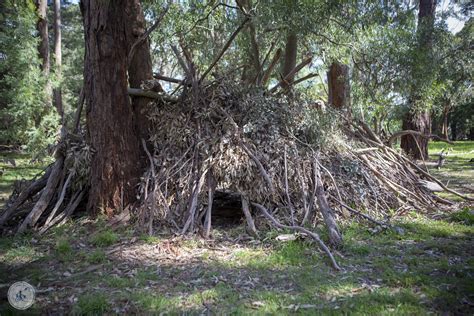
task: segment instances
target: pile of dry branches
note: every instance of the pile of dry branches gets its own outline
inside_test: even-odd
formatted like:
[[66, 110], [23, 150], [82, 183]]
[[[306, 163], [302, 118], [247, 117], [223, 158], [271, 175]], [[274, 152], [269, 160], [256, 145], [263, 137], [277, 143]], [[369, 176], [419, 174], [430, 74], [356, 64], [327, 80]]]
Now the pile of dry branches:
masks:
[[413, 162], [384, 143], [363, 122], [346, 122], [341, 117], [333, 123], [346, 127], [338, 145], [323, 149], [311, 135], [315, 127], [311, 117], [338, 114], [324, 113], [302, 100], [266, 95], [258, 90], [251, 92], [230, 82], [217, 81], [199, 89], [186, 89], [178, 100], [160, 99], [150, 118], [155, 128], [151, 133], [148, 145], [142, 141], [149, 158], [149, 166], [139, 190], [142, 201], [138, 214], [139, 222], [152, 233], [158, 223], [173, 226], [182, 233], [200, 231], [206, 238], [210, 235], [214, 193], [218, 190], [240, 195], [249, 233], [258, 234], [254, 219], [257, 210], [274, 226], [305, 232], [316, 240], [331, 259], [336, 269], [337, 264], [320, 237], [303, 227], [323, 221], [329, 232], [329, 241], [332, 246], [340, 246], [341, 238], [337, 224], [338, 217], [363, 219], [386, 227], [391, 213], [400, 214], [408, 210], [421, 210], [438, 209], [452, 203], [436, 196], [419, 185], [422, 178], [437, 181]]
[[90, 166], [91, 149], [85, 142], [83, 135], [68, 133], [63, 129], [61, 139], [55, 148], [55, 162], [48, 166], [40, 177], [29, 181], [19, 189], [15, 189], [0, 216], [0, 227], [4, 226], [5, 228], [14, 227], [17, 233], [22, 233], [31, 227], [36, 227], [41, 234], [56, 224], [64, 223], [72, 214], [83, 200], [87, 192], [87, 188]]
[[[389, 226], [390, 214], [401, 214], [408, 210], [427, 210], [448, 207], [452, 202], [440, 198], [428, 191], [420, 184], [425, 180], [437, 182], [443, 189], [466, 198], [460, 194], [447, 188], [426, 171], [379, 139], [363, 122], [348, 121], [332, 109], [324, 111], [308, 102], [284, 95], [276, 96], [257, 89], [244, 88], [230, 81], [217, 80], [203, 84], [183, 84], [180, 98], [159, 97], [149, 116], [153, 126], [148, 140], [141, 141], [150, 163], [139, 187], [139, 205], [134, 213], [140, 226], [146, 227], [151, 235], [158, 225], [172, 226], [181, 233], [199, 232], [206, 237], [211, 235], [214, 195], [217, 190], [239, 196], [249, 232], [257, 237], [258, 233], [255, 217], [264, 218], [273, 226], [302, 232], [314, 239], [328, 255], [334, 268], [340, 269], [329, 249], [317, 234], [306, 229], [322, 222], [328, 228], [330, 245], [337, 248], [342, 240], [337, 223], [341, 220], [364, 220], [384, 227]], [[13, 195], [0, 217], [0, 226], [8, 223], [17, 225], [17, 232], [23, 232], [30, 226], [42, 232], [68, 218], [86, 197], [91, 151], [83, 137], [75, 134], [62, 135], [56, 154], [56, 160], [39, 179], [33, 180], [26, 189]], [[321, 141], [324, 127], [313, 119], [327, 117], [333, 125], [327, 132], [325, 143]]]

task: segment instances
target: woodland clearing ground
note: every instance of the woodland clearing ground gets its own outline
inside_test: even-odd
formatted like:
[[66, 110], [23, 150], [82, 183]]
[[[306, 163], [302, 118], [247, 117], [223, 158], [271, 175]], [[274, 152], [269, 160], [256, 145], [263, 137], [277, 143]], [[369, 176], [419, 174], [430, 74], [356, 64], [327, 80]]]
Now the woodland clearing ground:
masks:
[[[198, 314], [208, 310], [212, 313], [235, 314], [261, 313], [282, 314], [336, 314], [343, 313], [366, 314], [425, 314], [429, 313], [474, 314], [474, 232], [472, 208], [466, 207], [452, 214], [423, 215], [412, 212], [396, 219], [396, 224], [403, 229], [401, 235], [391, 231], [372, 232], [366, 223], [343, 225], [344, 247], [335, 254], [344, 271], [334, 273], [325, 257], [314, 244], [307, 240], [280, 242], [275, 240], [276, 235], [289, 232], [281, 231], [262, 232], [262, 240], [238, 241], [245, 233], [243, 226], [213, 230], [214, 240], [208, 241], [195, 237], [174, 237], [166, 234], [151, 237], [138, 235], [131, 229], [112, 230], [105, 228], [103, 219], [91, 220], [81, 218], [60, 227], [55, 227], [40, 239], [32, 234], [19, 237], [4, 237], [0, 239], [0, 315], [19, 314], [10, 307], [6, 299], [7, 287], [14, 281], [25, 280], [37, 287], [37, 301], [26, 314], [47, 312], [87, 314], [114, 313], [157, 313], [161, 312]], [[456, 171], [450, 161], [456, 162], [454, 150], [441, 172], [449, 173], [453, 169], [452, 181], [473, 171], [465, 163], [472, 157], [462, 154], [460, 168]], [[455, 189], [466, 190], [456, 182], [452, 182]], [[21, 159], [17, 159], [17, 166], [24, 166]], [[2, 178], [2, 188], [6, 187], [6, 180]], [[471, 151], [468, 146], [462, 153]]]

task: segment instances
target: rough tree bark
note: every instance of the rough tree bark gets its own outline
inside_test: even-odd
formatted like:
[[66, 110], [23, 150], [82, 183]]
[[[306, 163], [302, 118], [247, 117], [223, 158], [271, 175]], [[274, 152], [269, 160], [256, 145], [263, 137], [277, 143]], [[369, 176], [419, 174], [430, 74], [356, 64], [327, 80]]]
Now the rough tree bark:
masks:
[[[61, 0], [54, 0], [54, 51], [55, 71], [59, 80], [61, 80], [62, 56], [61, 41], [62, 43], [61, 26]], [[62, 100], [62, 96], [61, 87], [59, 86], [53, 90], [53, 94], [54, 104], [58, 113], [61, 118], [61, 122], [64, 123], [64, 112]]]
[[135, 126], [133, 110], [127, 92], [128, 81], [127, 72], [127, 19], [128, 0], [105, 1], [91, 0], [81, 0], [81, 9], [84, 17], [85, 47], [84, 91], [87, 107], [86, 114], [87, 132], [88, 140], [95, 152], [92, 158], [88, 208], [89, 212], [96, 212], [102, 209], [109, 215], [122, 209], [135, 201], [136, 185], [139, 181], [140, 173], [138, 162], [140, 157], [139, 140]]
[[36, 5], [38, 17], [37, 26], [37, 30], [39, 34], [40, 39], [38, 49], [39, 56], [41, 60], [41, 68], [45, 76], [48, 76], [50, 72], [50, 67], [49, 44], [48, 32], [47, 11], [47, 0], [37, 0]]
[[[128, 57], [128, 77], [130, 88], [140, 88], [140, 85], [145, 81], [153, 79], [152, 62], [150, 52], [150, 44], [148, 38], [143, 39], [133, 50], [131, 55], [131, 48], [135, 42], [140, 39], [146, 31], [146, 23], [141, 5], [139, 0], [127, 0], [125, 27], [126, 25], [126, 37]], [[134, 96], [132, 99], [132, 106], [136, 121], [136, 126], [139, 137], [147, 141], [149, 134], [150, 122], [148, 118], [149, 108], [149, 98]], [[141, 152], [141, 157], [140, 161], [146, 162], [146, 154], [140, 146]]]
[[[420, 0], [419, 7], [417, 32], [418, 42], [417, 53], [412, 68], [412, 76], [413, 83], [409, 99], [409, 103], [410, 109], [403, 119], [402, 128], [418, 131], [427, 134], [431, 134], [431, 117], [429, 111], [426, 107], [424, 97], [424, 86], [429, 86], [425, 81], [432, 81], [432, 67], [430, 67], [433, 36], [434, 20], [435, 16], [436, 0]], [[407, 135], [401, 138], [401, 148], [409, 155], [416, 159], [426, 159], [428, 156], [428, 139], [420, 137], [414, 137], [411, 135]]]
[[38, 54], [41, 61], [41, 66], [42, 74], [45, 79], [44, 92], [45, 90], [45, 108], [41, 111], [35, 115], [35, 125], [38, 126], [40, 125], [43, 115], [52, 104], [51, 95], [51, 83], [49, 79], [50, 71], [50, 65], [49, 42], [48, 31], [47, 8], [48, 0], [36, 0], [35, 4], [38, 17], [36, 26], [38, 33], [39, 39], [38, 50]]
[[[291, 30], [287, 36], [284, 54], [284, 57], [282, 71], [282, 79], [292, 72], [296, 65], [297, 53], [297, 33]], [[283, 85], [282, 85], [285, 90], [289, 88], [289, 84], [294, 81], [294, 75], [289, 77]]]
[[350, 88], [349, 68], [348, 66], [338, 62], [333, 62], [331, 65], [327, 75], [328, 79], [328, 103], [335, 108], [339, 109], [341, 111], [345, 112], [345, 116], [350, 119], [351, 115]]

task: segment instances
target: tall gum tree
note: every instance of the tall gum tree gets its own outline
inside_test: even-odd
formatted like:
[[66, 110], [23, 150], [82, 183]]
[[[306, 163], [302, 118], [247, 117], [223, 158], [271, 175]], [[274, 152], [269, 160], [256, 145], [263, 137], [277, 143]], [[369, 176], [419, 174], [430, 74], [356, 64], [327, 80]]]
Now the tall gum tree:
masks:
[[[54, 0], [54, 54], [55, 70], [59, 81], [61, 81], [62, 55], [62, 51], [61, 18], [61, 0]], [[64, 123], [64, 112], [62, 98], [62, 92], [60, 86], [53, 89], [53, 94], [54, 104], [61, 119], [62, 123]]]
[[[426, 134], [430, 134], [431, 128], [431, 121], [430, 112], [426, 104], [427, 98], [426, 94], [433, 77], [432, 54], [433, 32], [435, 16], [436, 0], [420, 0], [419, 7], [417, 32], [418, 42], [417, 49], [412, 67], [412, 83], [409, 99], [409, 110], [403, 119], [402, 126], [403, 130], [414, 130]], [[416, 159], [426, 159], [428, 156], [428, 139], [423, 137], [408, 135], [404, 135], [401, 139], [401, 148], [409, 155]]]
[[87, 106], [86, 111], [87, 138], [94, 151], [91, 163], [91, 171], [88, 210], [92, 212], [104, 211], [109, 215], [120, 210], [135, 201], [136, 188], [141, 172], [139, 164], [140, 152], [140, 141], [136, 128], [133, 109], [127, 93], [128, 47], [127, 37], [129, 25], [125, 22], [129, 19], [127, 12], [131, 3], [127, 0], [102, 1], [98, 0], [81, 0], [81, 7], [83, 16], [85, 39], [84, 91]]

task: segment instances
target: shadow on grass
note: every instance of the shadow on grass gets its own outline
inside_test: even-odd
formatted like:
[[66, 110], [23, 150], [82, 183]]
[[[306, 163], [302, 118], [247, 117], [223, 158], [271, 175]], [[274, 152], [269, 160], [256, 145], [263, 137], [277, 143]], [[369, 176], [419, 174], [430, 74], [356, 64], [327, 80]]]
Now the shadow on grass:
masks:
[[[274, 242], [275, 232], [268, 233], [266, 243], [259, 242], [229, 245], [227, 249], [216, 250], [214, 245], [198, 239], [187, 239], [177, 246], [176, 253], [165, 252], [171, 241], [165, 238], [149, 239], [124, 244], [119, 251], [111, 252], [117, 239], [106, 244], [98, 243], [82, 228], [80, 235], [75, 235], [73, 226], [52, 234], [50, 244], [34, 245], [28, 243], [28, 237], [23, 241], [4, 240], [1, 244], [0, 271], [2, 285], [23, 279], [42, 289], [52, 289], [38, 294], [38, 301], [30, 312], [53, 313], [101, 314], [106, 313], [157, 314], [163, 312], [173, 314], [251, 314], [368, 314], [421, 314], [432, 313], [473, 314], [472, 304], [474, 263], [472, 246], [474, 239], [474, 227], [443, 221], [435, 221], [417, 216], [396, 224], [405, 229], [402, 235], [387, 231], [372, 235], [366, 227], [354, 224], [345, 229], [345, 246], [338, 259], [346, 271], [335, 273], [329, 266], [324, 255], [310, 242], [299, 240], [286, 243]], [[75, 277], [74, 274], [94, 265], [92, 253], [102, 252], [101, 268]], [[2, 287], [0, 313], [5, 314], [12, 312], [5, 300], [6, 288]], [[87, 243], [87, 249], [79, 248], [78, 243]], [[66, 271], [72, 271], [73, 276], [64, 276]]]

